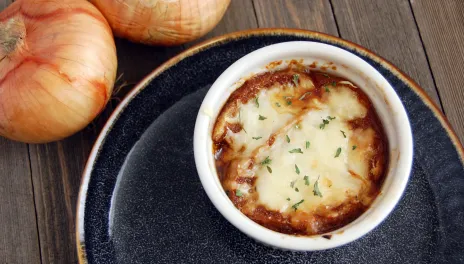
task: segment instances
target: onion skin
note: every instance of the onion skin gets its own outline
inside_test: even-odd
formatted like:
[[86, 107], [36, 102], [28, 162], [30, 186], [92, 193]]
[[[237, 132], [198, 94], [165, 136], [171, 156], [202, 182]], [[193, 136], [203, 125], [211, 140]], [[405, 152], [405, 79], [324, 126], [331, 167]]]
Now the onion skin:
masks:
[[112, 28], [115, 35], [136, 42], [153, 45], [158, 45], [169, 46], [182, 44], [199, 38], [213, 29], [222, 18], [231, 0], [89, 0], [104, 14]]
[[42, 143], [58, 140], [71, 135], [85, 127], [103, 110], [111, 95], [116, 75], [117, 64], [115, 44], [110, 27], [101, 13], [87, 1], [65, 0], [54, 1], [46, 0], [17, 0], [0, 14], [0, 135], [13, 140], [31, 143]]

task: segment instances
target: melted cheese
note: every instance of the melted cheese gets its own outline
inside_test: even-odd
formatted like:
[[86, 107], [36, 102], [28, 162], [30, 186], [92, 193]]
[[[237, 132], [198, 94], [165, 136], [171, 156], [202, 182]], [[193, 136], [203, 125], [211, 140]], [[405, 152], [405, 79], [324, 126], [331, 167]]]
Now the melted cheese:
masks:
[[[270, 148], [260, 153], [258, 160], [262, 160], [268, 155], [272, 161], [270, 165], [273, 173], [269, 173], [265, 167], [257, 166], [257, 189], [260, 201], [270, 209], [284, 211], [303, 198], [305, 202], [300, 205], [299, 209], [306, 211], [316, 207], [322, 203], [328, 206], [334, 206], [344, 201], [347, 195], [355, 195], [359, 190], [361, 182], [357, 179], [353, 178], [348, 171], [349, 140], [343, 136], [340, 131], [344, 131], [347, 138], [351, 135], [345, 123], [341, 122], [336, 119], [327, 124], [323, 130], [319, 128], [321, 121], [332, 114], [327, 110], [309, 112], [300, 122], [300, 128], [292, 127], [285, 135], [281, 135]], [[317, 180], [322, 197], [313, 195], [314, 185]], [[289, 153], [296, 149], [301, 149], [302, 153]], [[342, 148], [340, 154], [335, 158], [338, 148]], [[308, 176], [309, 184], [307, 186], [304, 176]], [[306, 150], [306, 141], [310, 142], [309, 148]], [[286, 134], [290, 139], [290, 143], [287, 142]], [[299, 171], [297, 174], [297, 166]]]
[[281, 233], [306, 235], [321, 234], [335, 229], [348, 223], [365, 211], [377, 195], [388, 159], [386, 151], [387, 145], [383, 133], [379, 129], [381, 125], [370, 103], [359, 89], [352, 83], [338, 77], [312, 71], [306, 66], [295, 62], [284, 69], [265, 73], [250, 77], [237, 88], [228, 99], [216, 120], [212, 135], [217, 172], [226, 193], [236, 207], [250, 219], [263, 226]]
[[232, 118], [227, 118], [228, 123], [238, 123], [242, 124], [243, 129], [237, 133], [232, 132], [230, 129], [227, 129], [226, 139], [231, 146], [236, 150], [243, 148], [241, 147], [246, 145], [245, 154], [249, 154], [256, 148], [261, 145], [266, 144], [267, 139], [280, 128], [293, 118], [293, 115], [288, 113], [279, 113], [274, 100], [275, 95], [281, 91], [278, 87], [267, 90], [261, 90], [257, 96], [258, 103], [256, 103], [256, 99], [250, 100], [245, 104], [241, 104], [239, 107], [239, 114]]
[[[316, 107], [300, 111], [296, 114], [283, 111], [275, 107], [275, 95], [281, 92], [278, 87], [267, 90], [261, 90], [258, 96], [259, 108], [254, 100], [250, 100], [245, 104], [239, 105], [241, 121], [245, 130], [235, 133], [229, 130], [225, 138], [233, 148], [238, 150], [245, 146], [244, 157], [238, 166], [239, 174], [243, 177], [257, 177], [256, 190], [259, 195], [258, 202], [271, 210], [290, 213], [294, 211], [293, 205], [304, 200], [298, 207], [299, 211], [311, 212], [323, 205], [328, 208], [338, 206], [350, 197], [354, 197], [366, 187], [369, 165], [370, 144], [373, 140], [374, 134], [372, 129], [350, 131], [347, 121], [358, 118], [362, 118], [366, 115], [367, 109], [357, 101], [356, 93], [343, 86], [339, 86], [324, 95], [321, 100], [313, 98], [311, 104]], [[249, 195], [249, 184], [238, 184], [237, 187], [245, 196]], [[270, 146], [266, 143], [271, 135], [275, 136], [274, 143]], [[316, 181], [322, 197], [315, 195], [315, 185]], [[260, 164], [268, 157], [271, 161], [269, 165]], [[329, 121], [322, 129], [323, 120]], [[260, 115], [267, 118], [260, 121]], [[272, 169], [272, 173], [269, 172], [267, 166]], [[353, 145], [357, 146], [355, 150], [352, 149]], [[340, 147], [340, 154], [336, 153]], [[239, 120], [227, 120], [233, 122]]]
[[[233, 117], [226, 117], [226, 123], [240, 123], [243, 129], [237, 133], [235, 133], [226, 127], [226, 141], [237, 151], [241, 149], [245, 146], [244, 154], [249, 154], [259, 146], [265, 144], [269, 137], [287, 124], [294, 116], [295, 111], [291, 108], [285, 107], [287, 103], [284, 96], [292, 97], [298, 90], [293, 83], [283, 85], [276, 84], [269, 88], [260, 90], [254, 99], [250, 100], [245, 104], [238, 104], [238, 113]], [[300, 88], [304, 89], [304, 92], [310, 92], [315, 88], [310, 78], [300, 78]]]

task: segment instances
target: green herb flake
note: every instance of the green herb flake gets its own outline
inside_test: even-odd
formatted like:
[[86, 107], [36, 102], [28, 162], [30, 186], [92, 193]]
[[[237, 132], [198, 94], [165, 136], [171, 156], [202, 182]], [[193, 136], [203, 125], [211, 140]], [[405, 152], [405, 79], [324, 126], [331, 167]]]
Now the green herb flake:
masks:
[[315, 197], [316, 196], [323, 197], [319, 189], [318, 183], [319, 181], [319, 176], [314, 185], [313, 193]]
[[325, 73], [322, 75], [325, 76], [327, 78], [329, 78], [329, 75]]
[[236, 193], [235, 193], [237, 197], [242, 197], [243, 194], [242, 193], [239, 189], [236, 189]]
[[294, 74], [293, 77], [293, 81], [296, 87], [297, 85], [298, 87], [299, 75], [300, 74]]
[[282, 107], [281, 106], [279, 102], [277, 102], [274, 104], [278, 107]]
[[294, 96], [283, 96], [283, 97], [286, 101], [287, 105], [291, 105], [292, 103], [292, 101], [291, 101], [293, 97]]
[[340, 148], [342, 147], [339, 147], [336, 152], [335, 157], [335, 158], [339, 157], [340, 154], [342, 149]]
[[295, 126], [296, 129], [300, 129], [301, 127], [301, 126], [298, 122]]
[[290, 201], [290, 198], [285, 199], [288, 201]]
[[291, 189], [292, 187], [293, 189], [296, 182], [296, 180], [295, 180], [291, 182], [290, 185]]
[[330, 91], [328, 87], [326, 85], [325, 87], [325, 92], [329, 93]]
[[327, 124], [329, 124], [329, 121], [325, 119], [323, 119], [323, 123], [321, 125], [320, 123], [320, 127], [319, 125], [320, 129], [324, 129]]
[[272, 174], [272, 169], [268, 166], [266, 166], [268, 171], [268, 172]]
[[299, 99], [300, 101], [303, 100], [304, 100], [304, 99], [307, 95], [311, 95], [311, 92], [307, 92], [303, 94]]
[[335, 119], [335, 117], [327, 116], [327, 119], [323, 119], [322, 122], [323, 120], [322, 124], [320, 124], [319, 128], [322, 129], [324, 129], [326, 125], [327, 125], [331, 122], [330, 121]]
[[267, 165], [271, 164], [271, 160], [272, 161], [269, 157], [268, 155], [261, 163], [261, 165]]
[[290, 143], [290, 139], [288, 135], [286, 135], [286, 139], [287, 143]]
[[257, 140], [261, 139], [263, 137], [252, 137], [252, 139]]
[[352, 146], [352, 150], [354, 150], [358, 147], [355, 145], [354, 145]]
[[299, 168], [295, 163], [295, 172], [298, 174], [300, 174], [300, 172]]
[[299, 189], [297, 188], [294, 189], [296, 190], [294, 191], [299, 192]]
[[259, 107], [259, 97], [256, 97], [255, 100], [255, 104], [258, 109]]
[[304, 201], [304, 199], [301, 200], [297, 203], [293, 205], [292, 204], [292, 208], [296, 211], [299, 205], [303, 203]]
[[306, 146], [305, 144], [307, 150], [308, 148], [309, 150], [310, 145], [310, 141], [306, 141]]
[[337, 84], [334, 80], [332, 83], [333, 88], [334, 87], [336, 87], [336, 83]]
[[304, 178], [303, 178], [305, 182], [305, 185], [309, 186], [310, 184], [309, 177], [308, 176], [304, 176]]
[[288, 152], [291, 153], [298, 153], [303, 154], [302, 150], [300, 149], [302, 148], [296, 148], [298, 149], [293, 149]]
[[346, 137], [345, 132], [341, 130], [340, 131], [342, 134], [345, 139]]
[[259, 120], [264, 120], [268, 118], [261, 115], [259, 115]]

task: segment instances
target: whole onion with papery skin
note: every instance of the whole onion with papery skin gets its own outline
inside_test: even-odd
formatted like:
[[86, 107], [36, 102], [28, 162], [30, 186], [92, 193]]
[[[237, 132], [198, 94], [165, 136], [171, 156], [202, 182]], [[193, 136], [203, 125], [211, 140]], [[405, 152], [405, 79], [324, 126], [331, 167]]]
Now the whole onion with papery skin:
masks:
[[223, 16], [231, 0], [123, 0], [88, 0], [98, 7], [100, 11], [104, 14], [111, 26], [115, 35], [121, 37], [126, 38], [132, 41], [155, 45], [178, 45], [198, 38], [204, 35], [214, 28]]
[[116, 50], [111, 30], [103, 15], [90, 2], [71, 0], [17, 0], [0, 14], [0, 135], [11, 139], [25, 142], [40, 143], [61, 139], [70, 135], [85, 127], [103, 110], [111, 94], [117, 70]]

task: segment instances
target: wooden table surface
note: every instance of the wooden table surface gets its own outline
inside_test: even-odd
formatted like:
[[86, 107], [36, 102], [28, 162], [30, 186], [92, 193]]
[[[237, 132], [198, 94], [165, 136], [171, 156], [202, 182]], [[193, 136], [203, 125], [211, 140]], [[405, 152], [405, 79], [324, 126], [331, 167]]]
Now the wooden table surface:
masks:
[[[445, 114], [463, 143], [464, 135], [464, 0], [233, 0], [225, 16], [215, 29], [199, 41], [231, 32], [253, 28], [277, 27], [300, 28], [323, 32], [355, 42], [371, 50], [390, 61], [409, 75], [422, 87]], [[103, 114], [84, 130], [69, 138], [58, 142], [39, 145], [18, 143], [0, 137], [0, 263], [76, 263], [75, 228], [75, 214], [81, 175], [92, 146], [107, 118], [119, 101], [116, 97], [109, 104]], [[116, 38], [119, 67], [119, 73], [124, 73], [121, 83], [130, 84], [121, 90], [119, 97], [123, 96], [137, 82], [166, 60], [194, 44], [192, 43], [173, 48], [152, 47], [135, 44]], [[6, 8], [13, 0], [0, 0], [0, 10]]]

